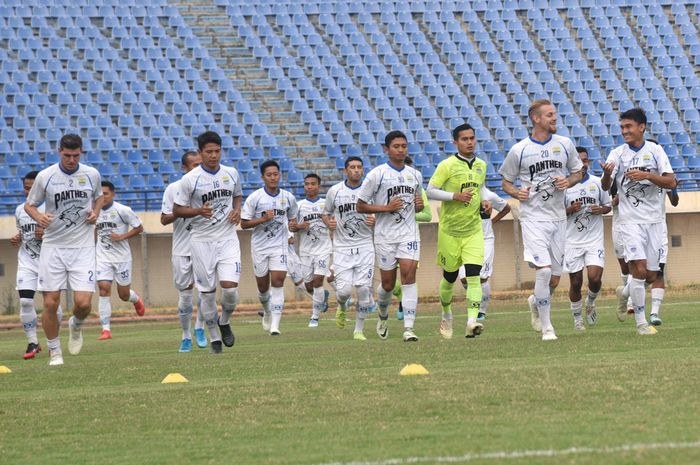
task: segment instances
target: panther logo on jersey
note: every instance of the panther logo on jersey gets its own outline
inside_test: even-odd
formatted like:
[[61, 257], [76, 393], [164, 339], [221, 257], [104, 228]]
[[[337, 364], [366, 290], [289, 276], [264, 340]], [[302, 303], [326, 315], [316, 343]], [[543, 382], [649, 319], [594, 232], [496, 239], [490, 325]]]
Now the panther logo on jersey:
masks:
[[347, 233], [349, 237], [356, 237], [359, 233], [361, 226], [364, 221], [361, 217], [353, 216], [343, 223], [342, 227]]
[[404, 206], [400, 209], [391, 213], [394, 217], [394, 223], [400, 223], [404, 222], [406, 218], [410, 215], [410, 208], [414, 208], [412, 202], [404, 202]]
[[555, 189], [554, 180], [551, 176], [547, 176], [544, 180], [540, 181], [535, 185], [534, 190], [537, 193], [541, 193], [541, 200], [545, 201], [549, 200], [553, 195]]
[[79, 220], [81, 216], [82, 211], [81, 207], [77, 204], [73, 204], [62, 212], [59, 216], [59, 220], [63, 221], [65, 223], [65, 227], [68, 228], [76, 224]]
[[23, 243], [24, 248], [31, 258], [35, 259], [39, 257], [41, 246], [41, 240], [33, 238]]
[[212, 215], [210, 219], [213, 225], [217, 224], [223, 221], [227, 216], [225, 212], [227, 207], [227, 203], [223, 203], [219, 202], [221, 203], [216, 203], [213, 207]]
[[111, 239], [111, 230], [105, 230], [107, 229], [100, 231], [99, 235], [98, 235], [100, 243], [101, 243], [105, 250], [109, 250], [113, 248], [113, 245]]
[[264, 234], [265, 232], [267, 238], [271, 238], [275, 237], [282, 226], [282, 222], [274, 221], [275, 220], [272, 221], [267, 223], [264, 228]]
[[308, 229], [306, 233], [307, 237], [309, 238], [312, 243], [317, 243], [320, 239], [324, 232], [322, 226], [311, 224]]
[[645, 196], [645, 190], [649, 185], [636, 182], [631, 182], [626, 185], [625, 195], [631, 202], [634, 207], [637, 207], [643, 200]]
[[588, 211], [580, 214], [574, 219], [575, 226], [576, 224], [577, 231], [581, 232], [586, 229], [587, 229], [591, 221], [591, 216]]

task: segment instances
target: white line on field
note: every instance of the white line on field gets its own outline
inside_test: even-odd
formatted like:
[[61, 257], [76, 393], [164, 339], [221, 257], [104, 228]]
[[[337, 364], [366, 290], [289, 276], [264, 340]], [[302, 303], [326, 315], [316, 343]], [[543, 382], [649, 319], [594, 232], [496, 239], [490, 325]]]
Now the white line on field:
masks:
[[554, 457], [583, 454], [611, 454], [623, 452], [656, 450], [665, 449], [691, 449], [700, 448], [700, 440], [691, 442], [670, 442], [664, 443], [630, 444], [597, 448], [591, 447], [572, 447], [565, 449], [526, 450], [520, 451], [499, 451], [479, 453], [470, 453], [459, 456], [408, 457], [404, 458], [395, 458], [373, 461], [329, 462], [319, 465], [395, 465], [425, 463], [463, 463], [478, 460], [503, 459], [513, 459], [537, 457]]

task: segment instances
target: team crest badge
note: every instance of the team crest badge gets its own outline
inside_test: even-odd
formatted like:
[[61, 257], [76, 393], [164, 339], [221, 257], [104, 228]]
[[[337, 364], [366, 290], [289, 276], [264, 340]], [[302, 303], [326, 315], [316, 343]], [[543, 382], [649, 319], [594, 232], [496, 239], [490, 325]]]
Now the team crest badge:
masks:
[[87, 180], [86, 178], [81, 176], [81, 177], [78, 178], [78, 183], [81, 187], [86, 185], [87, 184]]

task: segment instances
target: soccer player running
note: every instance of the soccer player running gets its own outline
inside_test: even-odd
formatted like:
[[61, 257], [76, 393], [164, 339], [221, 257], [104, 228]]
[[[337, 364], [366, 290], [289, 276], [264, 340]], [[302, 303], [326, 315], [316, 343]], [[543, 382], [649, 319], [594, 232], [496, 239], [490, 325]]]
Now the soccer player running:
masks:
[[381, 284], [378, 289], [379, 320], [377, 327], [378, 336], [383, 339], [388, 338], [388, 310], [397, 276], [397, 266], [400, 267], [400, 273], [402, 289], [402, 305], [404, 312], [404, 327], [403, 340], [406, 342], [419, 340], [414, 331], [417, 303], [416, 271], [420, 255], [420, 240], [419, 229], [414, 216], [424, 208], [422, 197], [422, 175], [416, 170], [405, 165], [408, 147], [406, 135], [399, 131], [391, 131], [385, 137], [384, 149], [388, 157], [387, 162], [371, 170], [366, 177], [359, 191], [357, 206], [357, 212], [376, 215], [374, 235], [375, 253], [377, 257], [381, 276]]
[[440, 325], [440, 333], [444, 339], [451, 339], [453, 334], [453, 318], [452, 314], [453, 286], [458, 277], [460, 268], [464, 266], [467, 283], [468, 316], [465, 335], [468, 339], [477, 336], [483, 331], [483, 324], [477, 321], [482, 295], [480, 280], [480, 274], [484, 258], [484, 240], [480, 216], [481, 198], [481, 190], [485, 183], [487, 166], [484, 161], [475, 157], [476, 136], [473, 127], [468, 124], [463, 124], [453, 129], [453, 139], [457, 148], [457, 153], [440, 162], [429, 182], [427, 192], [428, 198], [441, 201], [438, 235], [438, 243], [437, 264], [443, 269], [443, 277], [440, 282], [440, 298], [442, 309], [442, 317]]
[[320, 313], [327, 310], [328, 291], [323, 288], [324, 279], [330, 274], [329, 270], [332, 244], [327, 227], [322, 218], [325, 206], [325, 200], [319, 196], [321, 179], [317, 174], [312, 173], [305, 176], [304, 183], [305, 198], [298, 202], [297, 222], [290, 225], [290, 231], [299, 233], [299, 256], [306, 291], [312, 295], [312, 315], [308, 325], [312, 328], [317, 327]]
[[251, 240], [251, 252], [259, 299], [263, 307], [262, 327], [273, 336], [280, 335], [280, 323], [284, 305], [284, 282], [287, 271], [288, 232], [295, 227], [298, 207], [294, 196], [289, 192], [279, 188], [280, 170], [278, 163], [273, 160], [267, 160], [260, 165], [260, 171], [264, 186], [254, 192], [247, 198], [243, 207], [241, 224], [244, 229], [253, 229]]
[[[580, 181], [582, 164], [572, 141], [565, 137], [557, 135], [557, 112], [549, 100], [535, 100], [527, 111], [533, 127], [531, 136], [520, 141], [511, 148], [499, 172], [502, 176], [502, 186], [504, 191], [520, 201], [520, 220], [524, 249], [524, 258], [536, 271], [534, 294], [528, 298], [533, 329], [541, 332], [543, 341], [557, 339], [550, 317], [550, 298], [559, 282], [562, 270], [566, 232], [565, 191]], [[520, 180], [520, 187], [515, 185], [516, 180]]]
[[[18, 261], [16, 282], [19, 295], [19, 315], [28, 344], [23, 356], [25, 360], [34, 358], [41, 350], [37, 335], [37, 315], [34, 303], [34, 297], [37, 287], [40, 251], [44, 230], [26, 213], [23, 202], [15, 209], [15, 216], [18, 233], [10, 239], [12, 245], [18, 247]], [[25, 198], [29, 193], [39, 171], [31, 171], [22, 178]], [[57, 317], [59, 324], [62, 318], [62, 310], [59, 304], [57, 312]], [[39, 211], [44, 213], [44, 205], [39, 205]]]
[[138, 316], [143, 316], [145, 312], [144, 301], [130, 288], [132, 272], [132, 255], [128, 240], [142, 233], [143, 227], [140, 220], [130, 207], [115, 201], [115, 187], [110, 181], [101, 181], [104, 203], [96, 223], [96, 273], [99, 292], [99, 314], [102, 331], [97, 340], [107, 340], [112, 338], [110, 323], [112, 311], [111, 304], [112, 281], [116, 281], [119, 298], [123, 301], [132, 303]]
[[[69, 321], [69, 353], [76, 355], [81, 351], [83, 343], [82, 326], [91, 310], [91, 301], [95, 288], [95, 253], [94, 226], [104, 202], [102, 195], [100, 175], [96, 169], [80, 163], [82, 140], [77, 134], [65, 134], [59, 142], [59, 162], [39, 172], [25, 202], [25, 211], [44, 231], [39, 264], [38, 283], [37, 290], [43, 291], [44, 309], [42, 316], [42, 324], [47, 340], [50, 357], [49, 365], [63, 365], [64, 361], [60, 344], [58, 310], [62, 291], [69, 285], [73, 293], [73, 315]], [[43, 213], [38, 207], [45, 202]]]
[[583, 269], [586, 268], [588, 279], [588, 291], [585, 304], [587, 325], [594, 325], [596, 321], [595, 301], [601, 288], [603, 271], [605, 260], [603, 215], [611, 211], [611, 201], [608, 192], [602, 189], [600, 178], [588, 173], [589, 163], [587, 150], [582, 147], [575, 148], [583, 165], [581, 183], [566, 191], [566, 203], [567, 225], [564, 266], [570, 277], [569, 296], [575, 331], [586, 331], [582, 313], [583, 305], [581, 292], [583, 283]]
[[[241, 212], [242, 190], [238, 172], [236, 168], [220, 165], [222, 140], [216, 132], [208, 131], [197, 136], [198, 150], [202, 163], [182, 177], [174, 202], [173, 212], [177, 218], [191, 218], [190, 243], [193, 270], [195, 281], [200, 297], [200, 308], [210, 336], [210, 354], [222, 354], [222, 344], [231, 347], [235, 344], [235, 336], [231, 328], [230, 319], [239, 301], [238, 286], [241, 269], [240, 247], [235, 226], [240, 222]], [[221, 289], [221, 315], [219, 318], [216, 300], [217, 279]]]
[[[366, 340], [364, 333], [364, 324], [368, 314], [374, 310], [375, 306], [372, 295], [372, 284], [375, 255], [372, 238], [372, 229], [375, 220], [374, 216], [358, 212], [358, 195], [362, 185], [363, 163], [360, 157], [352, 156], [346, 159], [344, 165], [345, 180], [332, 186], [327, 192], [323, 218], [324, 221], [333, 234], [334, 280], [338, 305], [336, 313], [336, 325], [341, 329], [345, 327], [348, 302], [352, 295], [352, 290], [355, 286], [358, 298], [357, 311], [353, 336], [355, 340]], [[386, 338], [386, 332], [379, 335]]]
[[[181, 179], [169, 184], [165, 190], [163, 197], [160, 220], [162, 225], [173, 224], [172, 246], [171, 259], [172, 265], [173, 283], [178, 292], [178, 314], [182, 330], [182, 337], [179, 352], [186, 353], [191, 352], [192, 344], [191, 324], [194, 302], [193, 289], [194, 285], [190, 241], [191, 218], [177, 218], [173, 212], [174, 202], [176, 195], [180, 188]], [[201, 157], [197, 152], [189, 151], [182, 155], [181, 163], [182, 169], [186, 175], [201, 164]], [[195, 337], [198, 347], [205, 348], [208, 343], [204, 330], [200, 305], [198, 309], [195, 325]]]
[[644, 135], [647, 123], [646, 115], [642, 109], [634, 108], [620, 114], [620, 127], [625, 143], [611, 151], [605, 163], [601, 163], [603, 170], [601, 184], [603, 189], [610, 189], [613, 183], [618, 185], [619, 205], [619, 233], [624, 245], [624, 257], [629, 267], [631, 278], [626, 286], [619, 286], [616, 290], [618, 297], [618, 318], [623, 320], [622, 314], [626, 314], [626, 299], [631, 296], [638, 335], [652, 335], [657, 333], [656, 327], [648, 325], [646, 318], [646, 302], [645, 281], [653, 284], [660, 269], [659, 264], [666, 254], [667, 241], [664, 237], [665, 231], [665, 210], [662, 204], [665, 200], [663, 195], [659, 195], [659, 188], [669, 190], [676, 187], [676, 180], [667, 155], [660, 145], [645, 140]]

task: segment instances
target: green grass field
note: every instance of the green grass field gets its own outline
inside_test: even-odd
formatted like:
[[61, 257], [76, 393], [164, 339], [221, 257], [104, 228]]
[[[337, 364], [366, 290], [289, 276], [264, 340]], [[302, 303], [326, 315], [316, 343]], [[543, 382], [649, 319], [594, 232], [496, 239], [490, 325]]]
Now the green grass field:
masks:
[[[462, 337], [465, 317], [460, 315], [453, 340], [444, 342], [438, 334], [438, 306], [423, 304], [416, 330], [422, 340], [411, 345], [400, 341], [401, 324], [392, 317], [390, 340], [380, 341], [374, 332], [375, 320], [367, 320], [368, 342], [352, 341], [352, 321], [344, 331], [336, 329], [329, 313], [316, 330], [306, 328], [306, 316], [288, 315], [282, 322], [283, 335], [276, 339], [264, 334], [256, 318], [242, 315], [233, 320], [238, 343], [219, 357], [197, 348], [190, 354], [178, 354], [179, 332], [177, 322], [116, 325], [112, 341], [96, 342], [97, 327], [86, 327], [84, 351], [77, 357], [67, 354], [67, 330], [62, 331], [65, 366], [48, 367], [46, 350], [34, 361], [23, 361], [20, 356], [26, 344], [21, 329], [0, 334], [0, 362], [14, 372], [0, 376], [0, 462], [4, 464], [174, 464], [197, 463], [274, 464], [348, 464], [459, 463], [482, 464], [700, 464], [700, 303], [694, 294], [675, 301], [671, 291], [663, 310], [664, 323], [656, 337], [638, 337], [631, 322], [617, 323], [611, 301], [599, 302], [598, 324], [584, 334], [574, 334], [566, 301], [556, 302], [553, 320], [560, 340], [544, 344], [531, 329], [523, 303], [494, 302], [487, 321], [485, 334], [469, 341]], [[398, 376], [406, 363], [422, 363], [431, 373], [427, 376]], [[190, 383], [164, 385], [159, 382], [170, 372], [180, 372]]]

